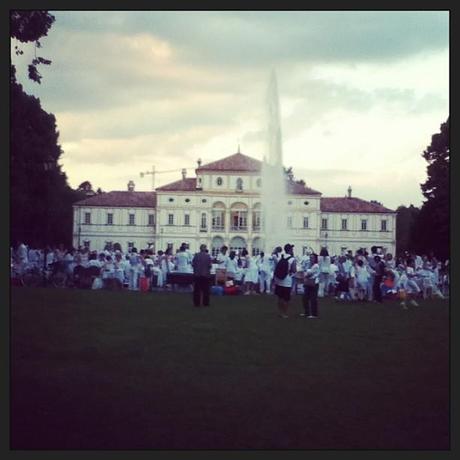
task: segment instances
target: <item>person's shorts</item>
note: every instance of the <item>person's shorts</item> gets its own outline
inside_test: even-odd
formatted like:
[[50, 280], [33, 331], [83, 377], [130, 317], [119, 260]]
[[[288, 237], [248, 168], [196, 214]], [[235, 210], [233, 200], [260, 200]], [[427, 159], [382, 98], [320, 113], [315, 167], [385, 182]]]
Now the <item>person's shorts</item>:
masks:
[[275, 295], [279, 297], [279, 298], [288, 302], [289, 300], [290, 302], [291, 292], [292, 287], [287, 287], [276, 285], [275, 288]]

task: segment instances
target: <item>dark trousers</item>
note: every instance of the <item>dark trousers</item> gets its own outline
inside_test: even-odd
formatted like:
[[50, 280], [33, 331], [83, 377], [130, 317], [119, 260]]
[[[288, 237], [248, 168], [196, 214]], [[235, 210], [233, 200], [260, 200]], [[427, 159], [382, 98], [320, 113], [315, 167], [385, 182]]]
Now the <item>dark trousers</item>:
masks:
[[319, 284], [315, 284], [315, 286], [304, 286], [304, 291], [302, 301], [303, 299], [303, 306], [306, 314], [310, 316], [318, 316], [318, 292]]
[[205, 276], [194, 276], [194, 280], [193, 301], [195, 307], [201, 306], [201, 301], [204, 306], [209, 306], [210, 290], [209, 282], [209, 278]]
[[383, 279], [382, 275], [381, 277], [376, 275], [374, 279], [373, 288], [373, 297], [374, 301], [381, 302], [382, 302], [382, 295], [381, 288], [380, 286]]

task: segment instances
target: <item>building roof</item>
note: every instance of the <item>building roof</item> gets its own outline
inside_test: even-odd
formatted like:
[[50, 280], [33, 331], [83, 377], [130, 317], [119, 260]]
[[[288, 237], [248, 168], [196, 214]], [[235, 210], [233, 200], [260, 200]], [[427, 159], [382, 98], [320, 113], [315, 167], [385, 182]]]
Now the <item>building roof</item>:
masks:
[[110, 192], [102, 193], [77, 202], [73, 205], [84, 206], [117, 207], [142, 207], [151, 208], [156, 206], [156, 193], [154, 192], [119, 191], [112, 191]]
[[201, 166], [196, 169], [196, 172], [211, 171], [227, 171], [250, 172], [261, 171], [262, 167], [262, 162], [258, 160], [238, 152], [222, 159]]
[[396, 212], [379, 204], [352, 197], [321, 197], [320, 202], [320, 208], [321, 212], [365, 213], [393, 213]]
[[288, 181], [287, 184], [287, 192], [291, 194], [298, 195], [321, 195], [321, 192], [315, 190], [305, 185], [295, 182]]
[[156, 190], [159, 191], [196, 191], [196, 178], [186, 178], [177, 181], [157, 188]]

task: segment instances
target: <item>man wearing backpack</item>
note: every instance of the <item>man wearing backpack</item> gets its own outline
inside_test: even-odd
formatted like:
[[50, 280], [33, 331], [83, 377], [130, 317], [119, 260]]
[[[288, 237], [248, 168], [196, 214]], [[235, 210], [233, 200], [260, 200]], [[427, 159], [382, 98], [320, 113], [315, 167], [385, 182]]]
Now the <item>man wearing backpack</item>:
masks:
[[288, 309], [290, 300], [292, 285], [292, 277], [296, 270], [296, 260], [293, 255], [293, 251], [294, 245], [287, 244], [284, 246], [284, 250], [278, 257], [274, 272], [275, 294], [278, 298], [278, 302], [279, 316], [282, 318], [288, 318]]

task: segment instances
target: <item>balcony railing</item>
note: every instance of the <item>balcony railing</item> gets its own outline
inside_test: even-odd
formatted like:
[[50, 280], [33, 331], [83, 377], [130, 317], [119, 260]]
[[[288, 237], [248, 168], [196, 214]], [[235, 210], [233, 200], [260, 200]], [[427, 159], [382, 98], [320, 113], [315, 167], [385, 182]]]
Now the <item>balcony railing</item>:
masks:
[[231, 231], [247, 231], [248, 227], [247, 225], [232, 225], [231, 227]]
[[212, 230], [219, 231], [223, 231], [224, 229], [224, 225], [212, 225]]

